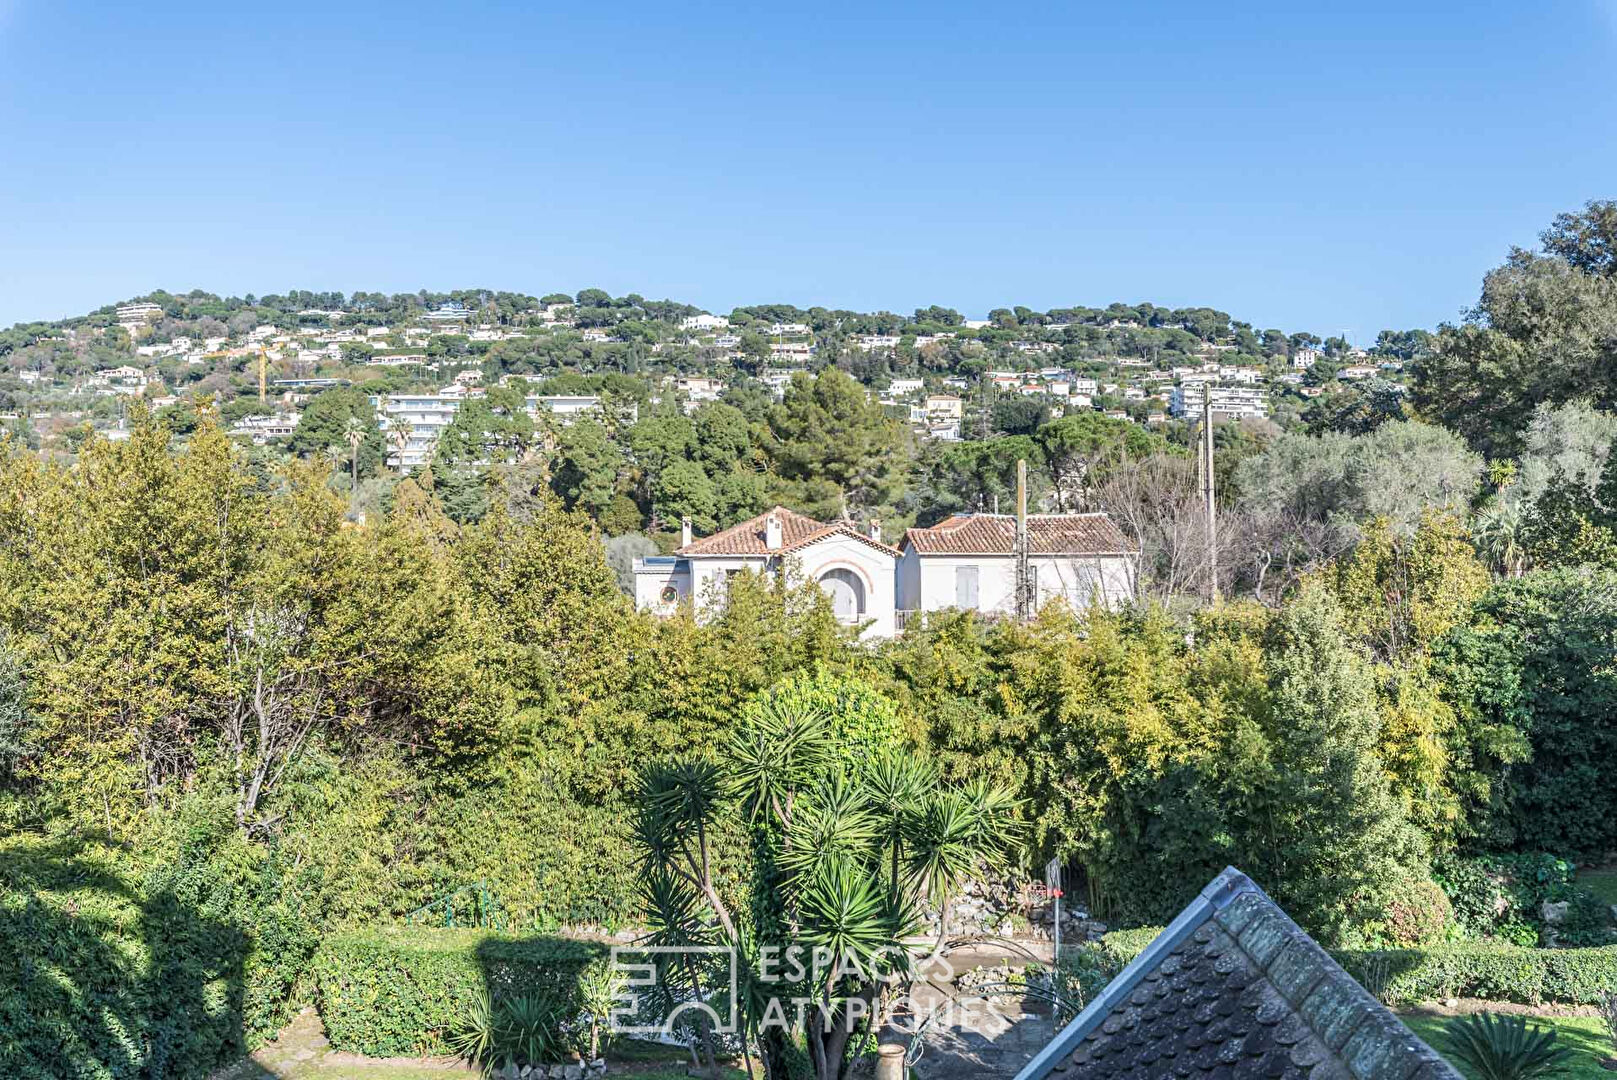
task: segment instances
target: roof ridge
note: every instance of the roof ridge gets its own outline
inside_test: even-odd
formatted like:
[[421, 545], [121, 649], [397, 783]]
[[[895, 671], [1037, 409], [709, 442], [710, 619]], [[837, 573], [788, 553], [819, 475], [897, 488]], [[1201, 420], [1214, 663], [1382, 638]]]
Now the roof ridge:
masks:
[[[1190, 962], [1183, 951], [1194, 942], [1210, 951], [1236, 949], [1255, 977], [1246, 990], [1261, 984], [1317, 1044], [1312, 1061], [1300, 1062], [1304, 1074], [1321, 1061], [1320, 1051], [1338, 1062], [1318, 1075], [1366, 1080], [1394, 1076], [1411, 1080], [1461, 1080], [1460, 1074], [1369, 993], [1247, 876], [1228, 866], [1156, 938], [1017, 1074], [1016, 1080], [1038, 1080], [1063, 1067], [1091, 1040], [1103, 1040], [1112, 1030], [1112, 1015], [1139, 1002], [1142, 983], [1164, 977], [1175, 964]], [[1156, 1077], [1168, 1074], [1129, 1069], [1129, 1076]]]

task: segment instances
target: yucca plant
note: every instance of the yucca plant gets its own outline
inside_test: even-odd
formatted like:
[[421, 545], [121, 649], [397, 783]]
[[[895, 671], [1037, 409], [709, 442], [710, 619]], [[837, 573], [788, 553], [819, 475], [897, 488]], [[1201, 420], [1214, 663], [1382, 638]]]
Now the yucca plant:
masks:
[[486, 994], [478, 995], [467, 1007], [449, 1040], [453, 1052], [480, 1068], [485, 1078], [506, 1064], [535, 1065], [558, 1059], [566, 1048], [563, 1027], [567, 1018], [565, 1005], [550, 994], [537, 993], [493, 998]]
[[490, 997], [485, 993], [475, 997], [462, 1014], [457, 1025], [450, 1033], [449, 1044], [454, 1053], [471, 1063], [482, 1067], [485, 1076], [490, 1075], [494, 1067], [494, 1009]]
[[601, 1035], [614, 1010], [618, 1007], [626, 989], [626, 977], [622, 971], [609, 962], [598, 960], [586, 966], [580, 974], [578, 986], [581, 1006], [588, 1024], [588, 1044], [590, 1060], [598, 1057], [602, 1043]]
[[1525, 1017], [1479, 1012], [1448, 1024], [1447, 1033], [1453, 1055], [1472, 1069], [1481, 1080], [1534, 1080], [1561, 1074], [1571, 1053], [1569, 1049], [1556, 1046], [1557, 1034], [1552, 1028], [1529, 1027]]
[[[838, 713], [836, 703], [808, 703], [788, 691], [767, 692], [755, 701], [720, 754], [649, 767], [642, 776], [636, 827], [644, 858], [640, 880], [652, 930], [647, 944], [687, 944], [713, 939], [738, 949], [742, 1029], [757, 1038], [766, 1076], [787, 1075], [790, 1043], [779, 1027], [761, 1028], [767, 1008], [798, 1005], [793, 1035], [807, 1052], [817, 1080], [839, 1080], [870, 1043], [891, 987], [905, 979], [912, 965], [902, 942], [923, 924], [918, 914], [925, 903], [943, 906], [962, 881], [985, 866], [1010, 862], [1019, 834], [1017, 799], [989, 784], [948, 785], [904, 744], [861, 745], [854, 754], [836, 732], [861, 729], [862, 715]], [[714, 835], [744, 823], [754, 854], [751, 889], [720, 888]], [[765, 978], [761, 954], [791, 948], [813, 958], [811, 971], [782, 979], [780, 963]], [[836, 696], [858, 703], [871, 694]], [[706, 1067], [717, 1065], [709, 1050]]]
[[505, 1063], [521, 1065], [536, 1065], [558, 1060], [566, 1049], [563, 1025], [567, 1018], [567, 1010], [564, 1003], [551, 994], [541, 992], [502, 997], [495, 1006], [495, 1055]]

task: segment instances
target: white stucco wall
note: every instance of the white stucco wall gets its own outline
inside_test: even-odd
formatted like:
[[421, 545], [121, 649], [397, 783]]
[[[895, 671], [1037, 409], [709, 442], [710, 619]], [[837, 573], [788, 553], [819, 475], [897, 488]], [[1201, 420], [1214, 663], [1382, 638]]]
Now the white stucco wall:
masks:
[[[978, 567], [977, 611], [1012, 614], [1015, 609], [1015, 559], [1009, 556], [978, 555], [964, 556], [929, 555], [921, 557], [911, 549], [906, 551], [899, 573], [902, 588], [901, 609], [931, 611], [957, 607], [957, 567]], [[1128, 558], [1033, 557], [1029, 561], [1037, 582], [1039, 606], [1057, 597], [1064, 597], [1069, 605], [1080, 610], [1088, 606], [1097, 588], [1103, 589], [1102, 600], [1108, 607], [1117, 607], [1133, 596], [1133, 568]]]
[[895, 633], [896, 581], [896, 561], [893, 556], [846, 535], [825, 539], [793, 553], [795, 568], [806, 579], [817, 580], [833, 568], [841, 567], [852, 571], [863, 583], [865, 590], [865, 609], [862, 621], [871, 622], [863, 634], [865, 638], [892, 637]]
[[[870, 623], [863, 634], [863, 638], [890, 637], [895, 634], [895, 558], [850, 536], [833, 536], [792, 552], [785, 557], [789, 572], [808, 580], [817, 581], [832, 569], [841, 568], [851, 571], [863, 584], [865, 607], [861, 621]], [[722, 596], [723, 582], [730, 572], [743, 570], [760, 573], [769, 569], [772, 560], [761, 556], [700, 556], [681, 560], [691, 568], [682, 595], [694, 596], [698, 609]], [[651, 601], [644, 597], [641, 586], [642, 575], [637, 574], [637, 603], [652, 610], [661, 610], [653, 601], [662, 587], [647, 588]]]
[[[670, 563], [664, 562], [648, 562], [637, 558], [634, 565], [635, 599], [636, 607], [664, 616], [673, 614], [679, 605], [689, 599], [691, 586], [688, 563], [685, 559]], [[663, 592], [669, 585], [675, 589], [677, 596], [673, 602], [667, 602], [662, 599]]]

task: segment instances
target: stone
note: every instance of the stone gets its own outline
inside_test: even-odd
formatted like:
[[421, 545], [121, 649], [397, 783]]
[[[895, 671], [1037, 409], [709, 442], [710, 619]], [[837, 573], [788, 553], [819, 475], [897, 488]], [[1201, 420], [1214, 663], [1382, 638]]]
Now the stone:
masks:
[[563, 1080], [583, 1080], [584, 1069], [582, 1065], [577, 1063], [565, 1065], [563, 1076]]
[[548, 1069], [548, 1075], [551, 1080], [562, 1080], [564, 1074], [565, 1066], [559, 1063], [550, 1065]]
[[1566, 919], [1571, 902], [1565, 901], [1554, 903], [1545, 900], [1541, 905], [1541, 915], [1546, 924], [1559, 924]]
[[596, 1075], [604, 1075], [607, 1071], [607, 1063], [604, 1057], [598, 1057], [589, 1063], [590, 1070]]

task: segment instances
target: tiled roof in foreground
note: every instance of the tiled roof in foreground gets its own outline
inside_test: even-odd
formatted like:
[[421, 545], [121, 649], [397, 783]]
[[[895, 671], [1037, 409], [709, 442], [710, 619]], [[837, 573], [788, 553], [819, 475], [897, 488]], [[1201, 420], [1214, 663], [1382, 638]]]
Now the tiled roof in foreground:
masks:
[[[1137, 550], [1106, 513], [1028, 515], [1029, 551], [1035, 555], [1071, 555], [1090, 556], [1136, 554]], [[1016, 519], [1013, 515], [991, 514], [957, 514], [930, 528], [911, 528], [906, 533], [902, 544], [924, 555], [1013, 554], [1016, 532]]]
[[1132, 963], [1018, 1075], [1017, 1080], [1101, 1080], [1179, 1080], [1462, 1080], [1458, 1073], [1349, 976], [1258, 887], [1238, 871], [1228, 868]]

